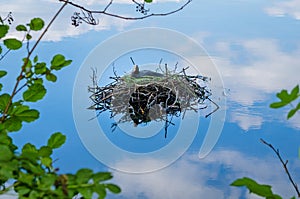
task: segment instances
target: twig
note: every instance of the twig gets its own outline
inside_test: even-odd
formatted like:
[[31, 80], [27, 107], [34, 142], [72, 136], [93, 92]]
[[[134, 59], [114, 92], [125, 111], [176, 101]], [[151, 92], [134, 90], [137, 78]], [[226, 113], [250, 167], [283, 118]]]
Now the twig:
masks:
[[114, 0], [110, 0], [110, 1], [104, 9], [103, 11], [106, 12], [108, 8], [112, 5], [113, 1]]
[[285, 162], [284, 162], [279, 152], [279, 149], [275, 149], [272, 144], [271, 144], [267, 142], [261, 138], [260, 141], [264, 144], [270, 147], [275, 153], [282, 164], [286, 173], [287, 174], [289, 179], [293, 186], [299, 198], [300, 198], [300, 192], [297, 185], [292, 178], [292, 177], [287, 167], [288, 161], [287, 159]]
[[207, 98], [208, 100], [213, 103], [216, 107], [213, 111], [206, 115], [205, 118], [207, 118], [208, 117], [219, 109], [219, 105], [212, 100], [208, 97]]
[[112, 13], [107, 12], [107, 8], [112, 4], [112, 1], [108, 4], [104, 10], [90, 10], [80, 5], [75, 3], [68, 0], [60, 0], [58, 1], [63, 2], [80, 9], [88, 13], [95, 14], [101, 14], [117, 18], [121, 19], [130, 20], [139, 20], [151, 17], [158, 16], [165, 16], [173, 14], [185, 8], [188, 4], [192, 2], [192, 0], [189, 0], [183, 5], [177, 9], [169, 12], [163, 13], [152, 13], [144, 16], [138, 17], [128, 17]]

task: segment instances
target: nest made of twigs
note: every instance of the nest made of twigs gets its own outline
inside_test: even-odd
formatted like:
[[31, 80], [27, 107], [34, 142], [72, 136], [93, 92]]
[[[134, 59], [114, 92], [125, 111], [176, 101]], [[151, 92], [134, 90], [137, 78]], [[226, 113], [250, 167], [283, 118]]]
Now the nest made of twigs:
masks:
[[201, 82], [206, 82], [210, 79], [199, 75], [195, 76], [186, 75], [185, 70], [184, 68], [181, 72], [176, 73], [166, 72], [161, 76], [145, 76], [137, 78], [130, 75], [126, 75], [122, 77], [115, 75], [114, 77], [110, 77], [113, 81], [106, 85], [101, 87], [97, 85], [97, 78], [95, 72], [93, 74], [93, 86], [88, 88], [91, 93], [90, 99], [94, 102], [90, 108], [98, 111], [98, 115], [105, 111], [111, 111], [111, 117], [120, 114], [122, 115], [118, 122], [114, 124], [115, 126], [120, 123], [133, 121], [134, 126], [152, 121], [165, 121], [166, 123], [165, 129], [171, 122], [168, 118], [168, 116], [179, 116], [189, 110], [197, 111], [202, 108], [206, 108], [206, 100], [213, 102], [216, 106], [215, 110], [206, 116], [208, 116], [217, 110], [218, 106], [208, 97], [211, 96], [211, 91], [205, 86], [201, 86]]

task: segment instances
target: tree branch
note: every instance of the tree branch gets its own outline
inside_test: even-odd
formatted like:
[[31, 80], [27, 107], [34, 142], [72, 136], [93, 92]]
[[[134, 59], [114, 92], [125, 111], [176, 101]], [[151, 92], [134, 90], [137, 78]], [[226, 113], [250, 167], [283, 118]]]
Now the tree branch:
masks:
[[163, 13], [152, 13], [144, 16], [138, 17], [129, 17], [116, 14], [107, 12], [108, 7], [110, 7], [112, 3], [112, 0], [109, 3], [105, 8], [104, 10], [90, 10], [80, 5], [75, 3], [68, 0], [60, 0], [58, 1], [63, 2], [80, 9], [88, 13], [93, 14], [101, 14], [117, 18], [127, 20], [139, 20], [151, 17], [158, 16], [165, 16], [173, 14], [185, 8], [188, 4], [192, 2], [192, 0], [187, 0], [187, 2], [183, 5], [177, 9], [169, 12]]
[[20, 82], [23, 78], [23, 73], [25, 69], [25, 67], [28, 63], [30, 57], [34, 51], [36, 47], [39, 43], [52, 24], [63, 9], [67, 4], [68, 3], [64, 3], [54, 16], [47, 26], [38, 39], [35, 43], [34, 45], [28, 53], [23, 65], [21, 69], [21, 71], [18, 77], [17, 76], [17, 80], [10, 97], [9, 101], [6, 106], [4, 111], [0, 120], [1, 123], [4, 122], [5, 118], [10, 106], [11, 106], [13, 98], [16, 94], [18, 90], [18, 87]]
[[275, 153], [282, 164], [286, 173], [287, 174], [289, 179], [293, 186], [299, 198], [300, 198], [300, 192], [297, 185], [292, 178], [292, 177], [287, 167], [288, 161], [287, 159], [285, 162], [284, 162], [279, 152], [279, 150], [274, 148], [272, 144], [266, 142], [265, 140], [261, 139], [260, 140], [261, 142], [271, 148]]

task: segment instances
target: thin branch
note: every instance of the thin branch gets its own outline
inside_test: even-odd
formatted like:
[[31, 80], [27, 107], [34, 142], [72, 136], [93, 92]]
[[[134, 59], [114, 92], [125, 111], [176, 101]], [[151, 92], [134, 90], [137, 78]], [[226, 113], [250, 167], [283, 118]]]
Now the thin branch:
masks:
[[9, 106], [10, 108], [14, 96], [16, 95], [20, 81], [23, 79], [23, 73], [25, 69], [25, 67], [28, 63], [30, 57], [41, 40], [50, 27], [57, 17], [61, 12], [63, 9], [67, 4], [67, 3], [68, 2], [64, 3], [54, 16], [47, 26], [38, 39], [35, 43], [31, 50], [29, 52], [26, 59], [25, 60], [20, 73], [17, 79], [16, 83], [14, 87], [11, 95], [9, 101], [6, 106], [2, 116], [0, 120], [0, 122], [3, 122], [5, 120], [7, 112], [8, 112]]
[[139, 20], [151, 17], [158, 16], [165, 16], [173, 14], [185, 8], [188, 4], [192, 2], [192, 0], [188, 0], [186, 3], [177, 9], [169, 12], [163, 13], [152, 13], [144, 16], [138, 17], [128, 17], [112, 13], [107, 12], [107, 8], [111, 5], [112, 2], [109, 3], [104, 10], [90, 10], [80, 5], [75, 3], [68, 0], [60, 0], [58, 1], [63, 2], [80, 9], [89, 13], [96, 14], [101, 14], [117, 18], [127, 20]]
[[206, 115], [205, 118], [207, 118], [208, 117], [219, 109], [219, 105], [212, 100], [208, 97], [207, 98], [208, 100], [213, 103], [216, 107], [213, 111]]
[[283, 161], [283, 160], [279, 152], [279, 150], [274, 148], [272, 144], [269, 143], [262, 139], [260, 139], [261, 142], [266, 145], [270, 147], [275, 153], [282, 164], [286, 173], [287, 174], [289, 179], [293, 186], [299, 198], [300, 198], [300, 192], [297, 185], [292, 178], [292, 177], [287, 167], [288, 161], [289, 160]]
[[108, 8], [112, 5], [113, 1], [114, 0], [110, 0], [109, 4], [105, 7], [103, 11], [106, 12]]
[[0, 61], [5, 58], [3, 57], [7, 57], [5, 56], [12, 50], [8, 49], [3, 55], [0, 55]]

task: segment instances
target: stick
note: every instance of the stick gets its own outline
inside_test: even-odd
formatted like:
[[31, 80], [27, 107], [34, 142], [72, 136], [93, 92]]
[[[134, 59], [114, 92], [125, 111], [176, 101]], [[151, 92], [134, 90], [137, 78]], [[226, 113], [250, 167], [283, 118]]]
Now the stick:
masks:
[[300, 192], [297, 185], [293, 180], [291, 175], [287, 167], [288, 161], [287, 159], [285, 162], [284, 162], [280, 154], [278, 148], [277, 150], [272, 146], [274, 145], [272, 145], [261, 138], [260, 141], [264, 144], [271, 148], [275, 153], [282, 164], [286, 173], [287, 174], [289, 179], [293, 186], [299, 198], [300, 198]]

